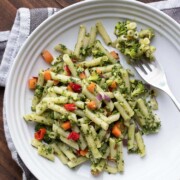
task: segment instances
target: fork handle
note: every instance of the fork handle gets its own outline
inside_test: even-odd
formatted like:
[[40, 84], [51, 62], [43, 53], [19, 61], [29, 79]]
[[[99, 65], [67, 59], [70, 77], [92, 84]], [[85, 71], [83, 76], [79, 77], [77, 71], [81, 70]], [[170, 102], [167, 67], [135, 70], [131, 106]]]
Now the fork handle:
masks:
[[179, 111], [180, 111], [180, 104], [175, 97], [169, 88], [170, 87], [166, 87], [166, 90], [165, 91], [170, 97], [176, 106]]

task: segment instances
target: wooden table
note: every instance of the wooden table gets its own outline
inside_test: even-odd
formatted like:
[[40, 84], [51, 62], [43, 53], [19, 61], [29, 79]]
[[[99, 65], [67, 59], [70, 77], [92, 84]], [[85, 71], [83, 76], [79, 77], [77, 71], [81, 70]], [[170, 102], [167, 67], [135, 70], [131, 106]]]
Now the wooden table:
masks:
[[[17, 9], [21, 7], [33, 8], [48, 7], [55, 7], [62, 8], [74, 3], [81, 1], [79, 0], [29, 0], [0, 0], [0, 31], [10, 30], [12, 26], [16, 13]], [[12, 160], [11, 155], [6, 142], [3, 127], [3, 119], [2, 114], [3, 104], [4, 88], [0, 87], [0, 179], [3, 180], [11, 180], [15, 179], [19, 180], [22, 179], [22, 172], [20, 168], [19, 168], [14, 160]], [[178, 8], [174, 11], [166, 10], [165, 12], [174, 18], [176, 18], [175, 16], [179, 14], [180, 13], [180, 9]], [[160, 0], [140, 0], [143, 2], [153, 2], [158, 1]], [[178, 11], [178, 14], [175, 13], [176, 10]]]

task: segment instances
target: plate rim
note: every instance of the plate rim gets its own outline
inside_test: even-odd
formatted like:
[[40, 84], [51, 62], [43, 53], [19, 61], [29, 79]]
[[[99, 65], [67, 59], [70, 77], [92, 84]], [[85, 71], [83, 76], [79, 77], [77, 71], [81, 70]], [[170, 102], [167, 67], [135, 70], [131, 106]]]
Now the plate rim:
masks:
[[[21, 48], [20, 48], [18, 53], [15, 58], [11, 68], [7, 79], [4, 97], [4, 101], [3, 106], [5, 111], [4, 111], [5, 113], [8, 126], [8, 127], [12, 127], [8, 125], [10, 125], [10, 120], [8, 120], [8, 111], [7, 102], [6, 102], [8, 97], [7, 97], [11, 90], [11, 80], [13, 77], [13, 71], [15, 68], [17, 66], [19, 57], [22, 55], [24, 50], [33, 37], [38, 33], [39, 33], [40, 29], [46, 25], [51, 19], [64, 13], [64, 12], [68, 12], [68, 11], [81, 5], [82, 4], [94, 3], [99, 2], [110, 2], [107, 0], [87, 0], [89, 1], [84, 1], [76, 3], [62, 9], [58, 12], [54, 14], [41, 23], [30, 35], [26, 40]], [[127, 0], [111, 0], [113, 1], [123, 3], [125, 2], [126, 3], [138, 5], [148, 8], [150, 11], [154, 11], [158, 14], [159, 14], [164, 18], [168, 20], [176, 26], [176, 27], [180, 29], [180, 24], [179, 24], [173, 19], [169, 16], [161, 11], [155, 8], [141, 2], [135, 1], [131, 1], [127, 2]], [[34, 169], [28, 166], [22, 157], [22, 154], [18, 152], [18, 148], [19, 149], [15, 142], [15, 141], [12, 135], [13, 134], [12, 131], [9, 130], [13, 143], [19, 155], [24, 163], [35, 177], [39, 177], [34, 173]]]

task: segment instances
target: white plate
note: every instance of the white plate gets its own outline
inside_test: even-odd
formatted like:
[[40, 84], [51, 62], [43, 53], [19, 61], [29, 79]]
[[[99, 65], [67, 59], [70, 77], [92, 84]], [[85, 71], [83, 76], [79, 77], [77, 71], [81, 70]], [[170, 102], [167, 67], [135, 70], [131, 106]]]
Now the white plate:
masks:
[[[43, 49], [48, 49], [55, 54], [53, 47], [60, 42], [66, 44], [69, 48], [73, 48], [75, 44], [80, 24], [85, 24], [89, 29], [97, 20], [101, 20], [105, 26], [112, 39], [116, 39], [112, 32], [117, 21], [124, 19], [131, 19], [137, 21], [139, 28], [144, 27], [151, 27], [156, 31], [156, 36], [152, 43], [157, 47], [156, 57], [165, 70], [170, 87], [177, 98], [180, 102], [180, 81], [178, 80], [180, 76], [180, 26], [170, 18], [164, 14], [148, 6], [138, 2], [123, 0], [105, 0], [103, 1], [97, 0], [79, 3], [64, 9], [47, 20], [38, 27], [28, 39], [22, 48], [17, 57], [9, 76], [5, 95], [6, 101], [6, 112], [10, 133], [16, 148], [20, 156], [26, 165], [38, 179], [51, 179], [72, 180], [72, 178], [77, 180], [94, 179], [90, 172], [89, 164], [83, 165], [79, 167], [75, 170], [71, 170], [56, 159], [54, 163], [47, 160], [37, 155], [37, 151], [30, 144], [34, 132], [33, 125], [27, 123], [23, 120], [22, 116], [30, 111], [32, 96], [32, 92], [28, 90], [27, 83], [28, 78], [37, 74], [40, 69], [48, 67], [39, 56]], [[125, 150], [125, 170], [124, 174], [111, 175], [104, 173], [95, 179], [114, 179], [129, 180], [133, 179], [137, 180], [159, 180], [180, 179], [180, 124], [180, 114], [167, 95], [159, 91], [158, 92], [159, 111], [157, 112], [161, 119], [162, 125], [160, 132], [156, 135], [145, 136], [145, 142], [147, 149], [147, 156], [142, 159], [137, 155], [127, 155]], [[125, 64], [122, 55], [121, 62]]]

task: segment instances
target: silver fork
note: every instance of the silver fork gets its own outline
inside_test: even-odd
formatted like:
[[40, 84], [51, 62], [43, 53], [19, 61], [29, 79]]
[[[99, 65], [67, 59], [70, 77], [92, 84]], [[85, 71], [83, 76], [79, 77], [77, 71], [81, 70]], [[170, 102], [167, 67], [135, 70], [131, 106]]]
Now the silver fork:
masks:
[[143, 79], [149, 84], [157, 88], [162, 90], [168, 94], [171, 98], [178, 109], [180, 112], [180, 104], [172, 93], [168, 85], [165, 73], [161, 66], [160, 65], [157, 60], [153, 61], [154, 62], [148, 63], [148, 62], [144, 60], [140, 60], [140, 61], [134, 63], [134, 66], [136, 70]]

